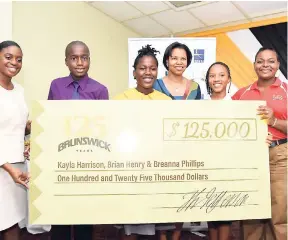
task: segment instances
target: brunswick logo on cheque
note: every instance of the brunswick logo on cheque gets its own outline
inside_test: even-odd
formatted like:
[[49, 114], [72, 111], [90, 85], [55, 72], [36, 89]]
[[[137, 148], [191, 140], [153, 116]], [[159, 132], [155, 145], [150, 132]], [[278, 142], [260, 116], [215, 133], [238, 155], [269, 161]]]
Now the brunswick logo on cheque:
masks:
[[63, 142], [58, 145], [58, 152], [59, 152], [67, 148], [77, 146], [93, 146], [107, 150], [109, 152], [111, 152], [111, 144], [107, 142], [100, 139], [88, 137], [77, 137], [79, 138], [70, 139]]
[[205, 50], [203, 49], [194, 49], [194, 62], [197, 63], [204, 63], [204, 54]]

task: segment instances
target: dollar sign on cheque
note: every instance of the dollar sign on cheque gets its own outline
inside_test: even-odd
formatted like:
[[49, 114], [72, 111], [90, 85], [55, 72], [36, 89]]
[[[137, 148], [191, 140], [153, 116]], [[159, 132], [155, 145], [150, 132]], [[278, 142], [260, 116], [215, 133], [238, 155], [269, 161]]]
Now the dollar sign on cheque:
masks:
[[169, 134], [166, 135], [170, 138], [176, 135], [176, 129], [180, 126], [179, 122], [175, 122], [177, 123], [173, 123], [172, 126], [172, 132]]

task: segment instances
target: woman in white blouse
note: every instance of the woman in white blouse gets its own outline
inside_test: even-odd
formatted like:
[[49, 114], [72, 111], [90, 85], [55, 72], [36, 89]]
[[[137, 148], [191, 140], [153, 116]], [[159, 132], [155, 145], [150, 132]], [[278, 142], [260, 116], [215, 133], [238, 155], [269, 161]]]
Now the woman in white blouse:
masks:
[[5, 41], [0, 43], [0, 130], [0, 144], [1, 148], [0, 155], [0, 230], [3, 240], [16, 240], [20, 239], [20, 234], [18, 223], [22, 221], [25, 217], [27, 209], [27, 191], [29, 178], [24, 157], [24, 143], [25, 131], [28, 115], [28, 109], [25, 103], [23, 88], [11, 80], [21, 71], [23, 54], [19, 45], [12, 41]]

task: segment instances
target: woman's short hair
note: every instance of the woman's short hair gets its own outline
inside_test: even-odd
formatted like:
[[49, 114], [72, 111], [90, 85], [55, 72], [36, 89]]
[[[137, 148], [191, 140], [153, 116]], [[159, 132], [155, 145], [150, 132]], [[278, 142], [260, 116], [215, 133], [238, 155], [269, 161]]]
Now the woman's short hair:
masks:
[[165, 66], [166, 70], [170, 70], [169, 69], [167, 65], [167, 61], [172, 54], [172, 51], [177, 48], [182, 49], [184, 49], [186, 53], [187, 57], [187, 67], [191, 64], [192, 58], [192, 54], [189, 48], [184, 44], [178, 42], [174, 42], [168, 46], [165, 51], [163, 58], [163, 65]]

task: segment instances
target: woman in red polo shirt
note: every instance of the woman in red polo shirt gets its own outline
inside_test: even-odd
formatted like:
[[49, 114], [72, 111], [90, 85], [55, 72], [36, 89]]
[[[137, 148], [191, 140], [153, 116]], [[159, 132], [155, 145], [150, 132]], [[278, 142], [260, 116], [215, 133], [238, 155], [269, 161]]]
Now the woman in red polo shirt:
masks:
[[269, 148], [270, 174], [271, 193], [272, 213], [272, 219], [265, 221], [256, 220], [250, 221], [243, 221], [242, 224], [244, 232], [244, 239], [247, 240], [263, 239], [276, 240], [287, 240], [287, 186], [286, 182], [287, 176], [287, 83], [285, 83], [276, 77], [276, 72], [278, 71], [280, 64], [277, 52], [271, 48], [260, 48], [255, 57], [254, 69], [259, 79], [251, 85], [241, 89], [231, 98], [235, 100], [266, 100], [266, 106], [260, 106], [258, 109], [258, 114], [262, 116], [267, 122], [269, 132], [273, 135], [273, 141]]

